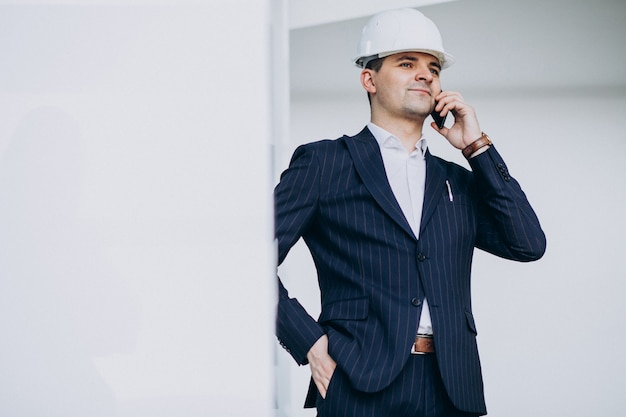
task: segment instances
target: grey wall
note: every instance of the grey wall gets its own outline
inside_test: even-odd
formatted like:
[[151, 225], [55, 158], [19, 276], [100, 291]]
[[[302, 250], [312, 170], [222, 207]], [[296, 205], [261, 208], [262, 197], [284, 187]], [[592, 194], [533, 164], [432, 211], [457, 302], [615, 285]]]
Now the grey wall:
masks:
[[195, 6], [144, 1], [141, 7], [97, 1], [74, 7], [64, 2], [28, 5], [0, 5], [0, 279], [0, 415], [8, 417], [185, 416], [266, 416], [272, 413], [273, 312], [274, 294], [271, 204], [269, 53], [269, 1], [217, 1]]

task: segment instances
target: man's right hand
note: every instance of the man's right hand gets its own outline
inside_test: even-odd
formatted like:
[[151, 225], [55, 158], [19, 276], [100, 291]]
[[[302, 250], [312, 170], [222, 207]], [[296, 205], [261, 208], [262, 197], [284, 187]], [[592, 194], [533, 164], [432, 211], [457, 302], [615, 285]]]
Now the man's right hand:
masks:
[[328, 339], [327, 335], [324, 335], [316, 341], [307, 354], [307, 358], [309, 362], [313, 380], [316, 385], [318, 390], [323, 398], [325, 398], [329, 383], [336, 367], [336, 362], [328, 355]]

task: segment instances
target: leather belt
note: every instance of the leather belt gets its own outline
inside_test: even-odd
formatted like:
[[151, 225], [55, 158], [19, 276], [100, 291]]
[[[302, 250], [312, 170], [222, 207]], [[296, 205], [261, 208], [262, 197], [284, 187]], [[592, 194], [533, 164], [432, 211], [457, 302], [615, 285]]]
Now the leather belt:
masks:
[[432, 335], [417, 335], [415, 339], [413, 352], [411, 353], [417, 354], [434, 353], [435, 351], [434, 343]]

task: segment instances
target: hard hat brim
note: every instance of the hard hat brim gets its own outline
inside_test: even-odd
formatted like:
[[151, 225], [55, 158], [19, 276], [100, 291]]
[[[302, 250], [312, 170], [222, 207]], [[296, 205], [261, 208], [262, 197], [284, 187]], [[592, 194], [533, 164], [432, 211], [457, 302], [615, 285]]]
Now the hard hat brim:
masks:
[[404, 49], [400, 50], [388, 51], [370, 56], [364, 57], [359, 56], [353, 59], [353, 63], [360, 68], [366, 68], [367, 63], [375, 59], [382, 58], [401, 53], [408, 52], [415, 52], [426, 53], [431, 55], [437, 58], [442, 68], [442, 70], [447, 68], [454, 64], [455, 60], [453, 56], [445, 52], [428, 49], [410, 48], [412, 49]]

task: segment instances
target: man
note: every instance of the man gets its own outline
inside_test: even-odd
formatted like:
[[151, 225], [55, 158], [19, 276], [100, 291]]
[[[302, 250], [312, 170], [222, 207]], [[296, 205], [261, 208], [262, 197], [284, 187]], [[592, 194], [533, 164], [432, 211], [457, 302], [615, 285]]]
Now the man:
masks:
[[[486, 414], [482, 381], [470, 295], [470, 274], [473, 251], [476, 247], [508, 259], [527, 262], [541, 258], [545, 250], [545, 237], [536, 216], [516, 180], [511, 177], [504, 162], [479, 125], [474, 109], [457, 92], [441, 91], [440, 71], [453, 63], [453, 57], [444, 51], [439, 32], [433, 22], [414, 9], [401, 9], [375, 15], [364, 29], [356, 64], [363, 68], [360, 77], [371, 104], [371, 122], [358, 135], [299, 146], [275, 191], [276, 231], [280, 263], [301, 236], [309, 248], [317, 268], [322, 309], [316, 322], [279, 282], [277, 337], [299, 364], [311, 364], [312, 382], [306, 406], [317, 406], [319, 416], [345, 417], [350, 416], [474, 416]], [[422, 134], [423, 124], [433, 110], [443, 116], [454, 115], [454, 121], [448, 128], [431, 125], [468, 159], [472, 172], [431, 155]]]

